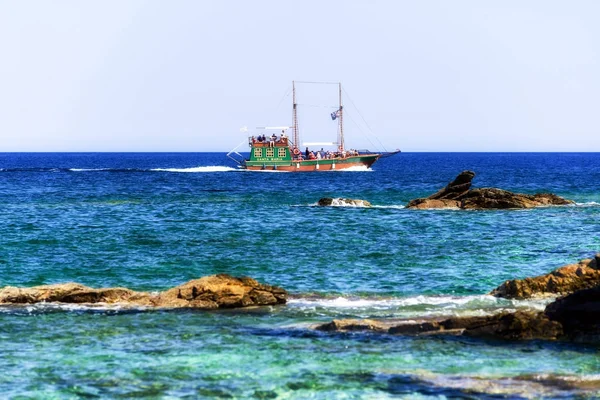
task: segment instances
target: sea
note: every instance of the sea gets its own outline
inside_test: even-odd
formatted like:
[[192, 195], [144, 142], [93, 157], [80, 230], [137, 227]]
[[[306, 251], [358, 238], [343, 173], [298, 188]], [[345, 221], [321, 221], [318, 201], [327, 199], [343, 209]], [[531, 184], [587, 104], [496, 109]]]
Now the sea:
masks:
[[[77, 282], [93, 287], [125, 287], [140, 291], [158, 292], [199, 277], [221, 273], [250, 277], [288, 290], [289, 302], [282, 306], [215, 311], [134, 309], [105, 305], [91, 306], [44, 304], [0, 307], [0, 398], [17, 399], [144, 398], [154, 399], [243, 398], [272, 399], [459, 399], [600, 398], [600, 360], [599, 345], [540, 341], [511, 342], [447, 336], [398, 336], [365, 332], [325, 333], [313, 328], [336, 318], [415, 319], [435, 317], [488, 315], [505, 310], [542, 310], [553, 299], [505, 300], [487, 295], [505, 280], [540, 275], [600, 252], [600, 153], [403, 153], [380, 160], [369, 169], [312, 173], [250, 172], [241, 170], [223, 153], [0, 153], [0, 287]], [[474, 187], [495, 187], [523, 193], [551, 192], [575, 201], [575, 205], [519, 210], [405, 210], [410, 199], [427, 196], [442, 188], [463, 170], [475, 171]], [[374, 207], [319, 207], [316, 202], [323, 197], [364, 199]]]

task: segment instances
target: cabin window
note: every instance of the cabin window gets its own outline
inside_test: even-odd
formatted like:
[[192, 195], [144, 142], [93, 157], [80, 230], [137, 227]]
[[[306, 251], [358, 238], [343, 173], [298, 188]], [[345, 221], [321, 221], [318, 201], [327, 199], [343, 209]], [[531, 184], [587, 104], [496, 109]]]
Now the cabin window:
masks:
[[286, 156], [286, 149], [284, 148], [279, 148], [278, 151], [278, 157], [283, 158]]
[[262, 157], [262, 148], [255, 148], [254, 151], [254, 157]]
[[274, 157], [274, 149], [272, 148], [267, 148], [266, 151], [266, 157]]

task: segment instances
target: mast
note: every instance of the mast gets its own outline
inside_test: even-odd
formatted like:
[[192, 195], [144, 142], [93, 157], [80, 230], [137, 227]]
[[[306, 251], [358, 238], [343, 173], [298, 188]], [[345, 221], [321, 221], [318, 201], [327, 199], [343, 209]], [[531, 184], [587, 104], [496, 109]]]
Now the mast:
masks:
[[339, 125], [338, 146], [338, 150], [340, 151], [344, 151], [345, 149], [344, 137], [343, 126], [343, 113], [342, 94], [341, 83], [342, 82], [338, 83], [339, 89]]
[[293, 83], [293, 127], [294, 141], [294, 145], [298, 148], [300, 148], [299, 134], [298, 129], [297, 106], [296, 99], [295, 82], [294, 80]]

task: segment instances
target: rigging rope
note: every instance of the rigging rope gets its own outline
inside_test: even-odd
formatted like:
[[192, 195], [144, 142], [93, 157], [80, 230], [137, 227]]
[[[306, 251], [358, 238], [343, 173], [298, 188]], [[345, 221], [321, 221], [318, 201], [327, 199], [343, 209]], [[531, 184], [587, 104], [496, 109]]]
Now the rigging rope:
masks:
[[[361, 118], [369, 130], [371, 134], [377, 141], [381, 147], [385, 152], [387, 152], [386, 148], [383, 145], [378, 138], [374, 133], [374, 132], [364, 118], [352, 100], [349, 95], [343, 87], [342, 89], [348, 99], [356, 110], [358, 114]], [[375, 146], [372, 142], [371, 144]]]
[[293, 87], [289, 86], [286, 91], [284, 95], [281, 99], [279, 103], [276, 108], [276, 111], [278, 111], [280, 107], [284, 100], [288, 97], [291, 92], [292, 88]]

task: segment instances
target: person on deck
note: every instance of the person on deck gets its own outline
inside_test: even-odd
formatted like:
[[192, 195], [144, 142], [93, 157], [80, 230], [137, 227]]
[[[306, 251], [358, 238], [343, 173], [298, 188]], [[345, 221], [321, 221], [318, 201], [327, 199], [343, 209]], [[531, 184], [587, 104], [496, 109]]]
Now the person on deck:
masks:
[[306, 147], [305, 154], [305, 158], [307, 158], [308, 160], [310, 152], [308, 148], [309, 147]]

